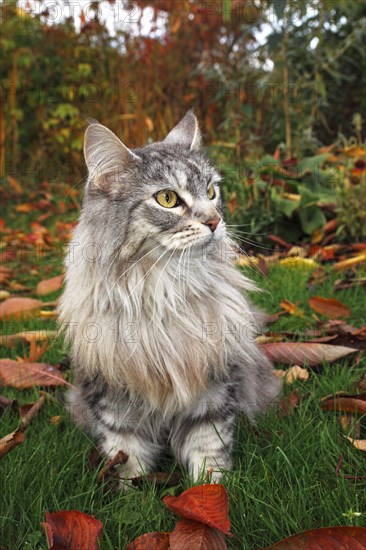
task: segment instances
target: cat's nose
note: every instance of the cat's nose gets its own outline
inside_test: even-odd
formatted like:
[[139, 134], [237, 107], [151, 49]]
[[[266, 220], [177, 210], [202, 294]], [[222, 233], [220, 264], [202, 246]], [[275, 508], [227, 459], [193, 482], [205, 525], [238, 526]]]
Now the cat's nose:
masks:
[[209, 220], [204, 222], [205, 225], [209, 226], [212, 232], [214, 232], [216, 229], [218, 225], [221, 220], [221, 218], [213, 218]]

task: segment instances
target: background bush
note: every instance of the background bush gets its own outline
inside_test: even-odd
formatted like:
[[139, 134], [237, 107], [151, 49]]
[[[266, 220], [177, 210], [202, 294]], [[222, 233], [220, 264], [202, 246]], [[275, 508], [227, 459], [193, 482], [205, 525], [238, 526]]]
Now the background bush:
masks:
[[[45, 180], [56, 186], [62, 181], [74, 186], [85, 174], [82, 152], [83, 134], [87, 119], [94, 118], [107, 125], [131, 147], [163, 137], [189, 107], [193, 106], [201, 122], [206, 142], [227, 176], [225, 192], [229, 202], [229, 215], [235, 223], [250, 224], [250, 230], [256, 233], [276, 230], [294, 239], [312, 235], [337, 213], [341, 221], [337, 232], [346, 239], [365, 236], [364, 219], [358, 217], [352, 229], [347, 224], [348, 188], [356, 202], [362, 193], [353, 186], [364, 183], [364, 148], [365, 122], [361, 116], [366, 110], [366, 57], [363, 45], [366, 11], [366, 3], [346, 0], [227, 0], [212, 2], [181, 0], [136, 0], [128, 3], [111, 0], [92, 2], [71, 17], [64, 1], [58, 10], [47, 2], [37, 2], [37, 11], [31, 2], [8, 0], [0, 5], [2, 32], [0, 42], [3, 58], [0, 68], [2, 86], [0, 170], [2, 176], [11, 175], [32, 187]], [[114, 33], [107, 27], [101, 8], [115, 16]], [[330, 211], [318, 206], [322, 201], [334, 204]], [[329, 145], [334, 146], [318, 156], [320, 147]], [[353, 155], [343, 154], [356, 146]], [[345, 176], [352, 187], [343, 184]]]

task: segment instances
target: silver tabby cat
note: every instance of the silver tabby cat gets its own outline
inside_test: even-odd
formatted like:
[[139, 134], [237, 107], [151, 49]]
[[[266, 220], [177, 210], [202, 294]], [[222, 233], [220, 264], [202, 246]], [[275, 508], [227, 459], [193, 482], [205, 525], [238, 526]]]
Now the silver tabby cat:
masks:
[[280, 388], [270, 363], [257, 347], [255, 340], [260, 315], [250, 304], [243, 291], [255, 290], [255, 286], [234, 267], [233, 247], [222, 218], [222, 204], [219, 185], [220, 177], [202, 149], [200, 132], [195, 115], [190, 111], [163, 141], [130, 151], [108, 128], [95, 122], [86, 130], [84, 152], [89, 174], [81, 213], [66, 259], [66, 284], [59, 308], [60, 321], [71, 346], [71, 354], [76, 380], [69, 399], [71, 411], [77, 421], [94, 435], [108, 457], [122, 449], [129, 457], [121, 472], [124, 477], [130, 478], [157, 467], [160, 456], [169, 448], [195, 480], [210, 469], [216, 482], [230, 466], [236, 413], [241, 409], [251, 419], [276, 399]]

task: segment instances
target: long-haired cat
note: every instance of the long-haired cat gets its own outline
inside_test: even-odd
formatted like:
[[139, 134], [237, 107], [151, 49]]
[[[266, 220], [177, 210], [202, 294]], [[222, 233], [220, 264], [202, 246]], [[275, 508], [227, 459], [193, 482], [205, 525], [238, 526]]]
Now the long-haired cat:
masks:
[[76, 387], [70, 394], [71, 411], [78, 422], [95, 436], [105, 453], [111, 457], [120, 449], [129, 456], [121, 475], [130, 478], [156, 467], [160, 455], [168, 447], [195, 479], [209, 470], [214, 472], [212, 479], [218, 481], [223, 471], [230, 468], [236, 413], [241, 410], [251, 419], [274, 401], [279, 393], [279, 383], [268, 360], [257, 347], [255, 340], [259, 315], [242, 292], [256, 289], [254, 285], [234, 267], [232, 246], [222, 216], [220, 177], [202, 149], [201, 136], [196, 118], [190, 110], [164, 140], [133, 150], [129, 149], [106, 127], [93, 122], [86, 130], [84, 152], [89, 174], [82, 210], [66, 259], [66, 284], [59, 308], [60, 320], [70, 342]]

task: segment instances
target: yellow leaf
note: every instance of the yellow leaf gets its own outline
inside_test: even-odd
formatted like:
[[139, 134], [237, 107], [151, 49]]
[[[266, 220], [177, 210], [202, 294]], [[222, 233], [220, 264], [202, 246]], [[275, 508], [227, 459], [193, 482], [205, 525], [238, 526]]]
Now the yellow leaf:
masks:
[[351, 442], [353, 446], [359, 450], [366, 451], [366, 439], [362, 440], [358, 439], [354, 439], [350, 437], [346, 436], [343, 437], [345, 437]]
[[302, 269], [312, 269], [318, 267], [318, 264], [313, 259], [309, 258], [305, 258], [298, 256], [293, 256], [291, 257], [290, 257], [279, 260], [279, 264], [286, 267]]
[[276, 377], [283, 378], [286, 384], [291, 384], [297, 380], [301, 380], [305, 381], [309, 378], [309, 374], [307, 370], [296, 365], [285, 371], [283, 370], [275, 370]]

